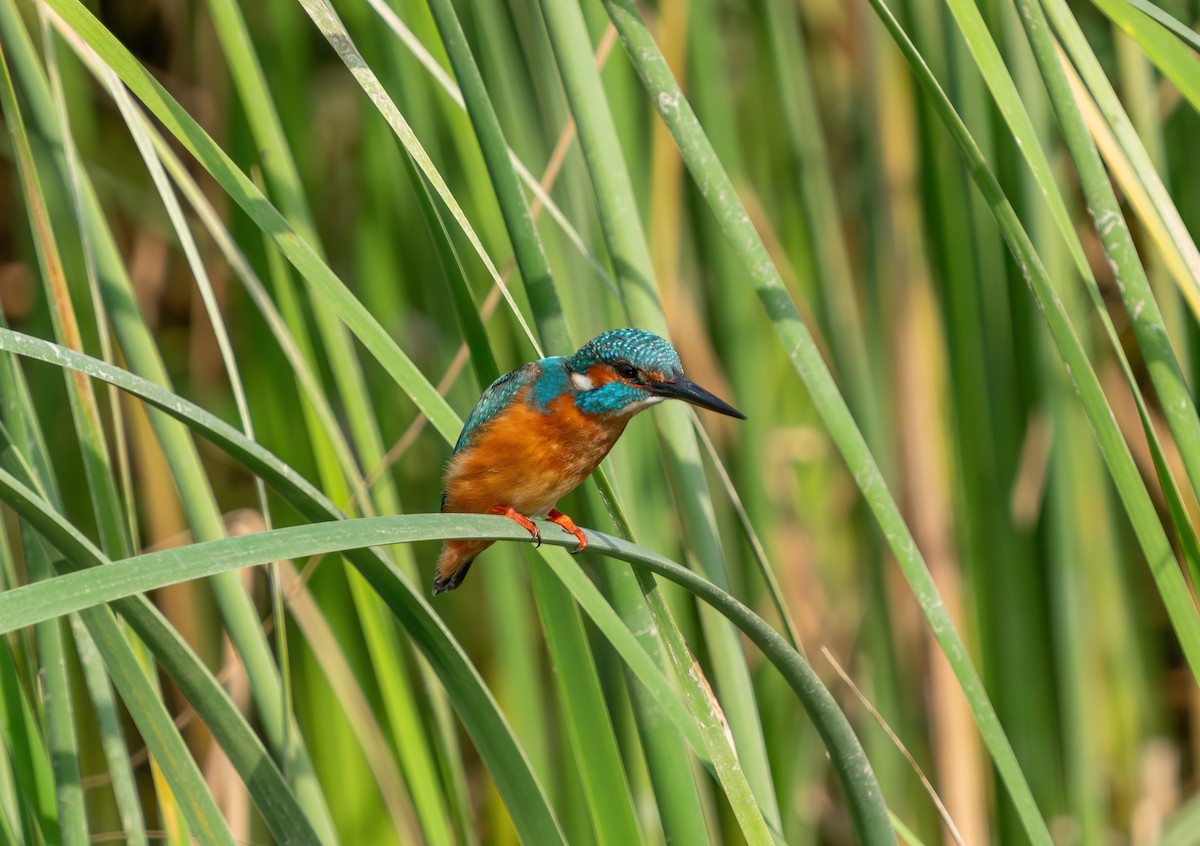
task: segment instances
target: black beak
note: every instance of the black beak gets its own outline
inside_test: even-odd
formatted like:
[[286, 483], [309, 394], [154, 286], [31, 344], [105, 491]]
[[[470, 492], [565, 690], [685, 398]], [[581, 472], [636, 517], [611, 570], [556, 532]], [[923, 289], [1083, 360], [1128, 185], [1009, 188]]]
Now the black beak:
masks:
[[680, 399], [699, 407], [740, 419], [746, 419], [744, 414], [711, 393], [682, 376], [678, 376], [675, 380], [656, 383], [650, 386], [651, 391], [666, 398]]

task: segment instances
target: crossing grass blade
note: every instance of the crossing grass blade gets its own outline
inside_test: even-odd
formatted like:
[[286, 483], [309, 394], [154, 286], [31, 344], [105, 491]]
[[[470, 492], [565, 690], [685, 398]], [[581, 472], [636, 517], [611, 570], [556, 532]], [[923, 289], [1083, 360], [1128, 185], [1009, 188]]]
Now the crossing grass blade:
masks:
[[[256, 682], [250, 686], [273, 747], [288, 761], [287, 768], [295, 774], [297, 788], [305, 798], [305, 807], [322, 831], [322, 839], [330, 844], [337, 841], [304, 744], [289, 742], [298, 736], [290, 728], [291, 715], [285, 712], [279, 671], [257, 621], [257, 615], [243, 586], [236, 579], [220, 576], [212, 582], [214, 594], [229, 631], [250, 676]], [[79, 206], [85, 210], [85, 226], [92, 226], [97, 237], [106, 304], [117, 317], [113, 325], [127, 359], [162, 382], [168, 382], [165, 369], [147, 327], [135, 308], [128, 307], [133, 295], [131, 282], [116, 258], [115, 245], [100, 216], [88, 183], [82, 181], [77, 188], [84, 193]], [[196, 448], [185, 432], [167, 424], [157, 429], [181, 495], [181, 501], [197, 537], [221, 537], [225, 530], [210, 484], [203, 471]]]
[[1133, 6], [1155, 20], [1194, 48], [1200, 49], [1200, 37], [1197, 33], [1167, 11], [1156, 5], [1145, 0], [1128, 0], [1129, 5]]
[[1046, 274], [1024, 231], [962, 122], [890, 11], [881, 1], [874, 6], [934, 103], [971, 168], [978, 185], [988, 199], [1012, 250], [1020, 257], [1023, 271], [1054, 335], [1107, 463], [1125, 503], [1163, 597], [1185, 650], [1194, 654], [1189, 662], [1195, 668], [1196, 629], [1197, 611], [1190, 599], [1161, 525], [1154, 515], [1144, 486], [1138, 477], [1125, 443], [1116, 429], [1110, 409]]
[[[331, 314], [319, 309], [314, 314], [325, 354], [333, 361], [332, 374], [346, 409], [360, 457], [355, 461], [314, 372], [318, 361], [290, 281], [273, 248], [267, 251], [277, 294], [287, 305], [287, 315], [281, 320], [273, 314], [274, 305], [266, 291], [256, 290], [252, 296], [294, 365], [305, 400], [305, 419], [317, 452], [323, 485], [339, 503], [354, 498], [361, 513], [386, 513], [401, 510], [392, 480], [386, 475], [367, 491], [358, 464], [373, 469], [385, 459], [382, 438], [370, 407], [370, 394], [345, 327]], [[352, 576], [350, 586], [383, 695], [384, 706], [396, 737], [412, 738], [397, 747], [427, 838], [434, 843], [449, 842], [451, 825], [424, 725], [413, 704], [415, 696], [404, 653], [392, 631], [384, 607]], [[231, 62], [231, 70], [254, 135], [264, 152], [262, 162], [269, 187], [279, 199], [281, 211], [319, 252], [321, 244], [290, 147], [285, 140], [280, 120], [240, 10], [235, 3], [216, 0], [210, 4], [218, 30]], [[209, 215], [209, 227], [228, 253], [237, 249], [214, 215]], [[243, 258], [235, 264], [248, 289], [261, 288]], [[451, 755], [442, 733], [434, 732], [431, 739], [443, 759]], [[414, 571], [411, 559], [401, 557], [399, 562], [410, 574]], [[176, 167], [176, 180], [188, 179], [185, 169]], [[338, 458], [340, 476], [329, 459], [331, 451]], [[205, 202], [199, 191], [193, 191], [193, 204]], [[429, 678], [428, 667], [420, 666], [420, 673]]]
[[413, 399], [434, 425], [447, 438], [457, 438], [457, 423], [445, 400], [433, 391], [419, 374], [409, 358], [311, 248], [207, 134], [91, 14], [72, 0], [52, 0], [49, 7], [62, 16], [63, 26], [98, 53], [123, 81], [204, 166], [229, 194], [272, 239], [295, 266], [329, 300], [329, 304], [399, 383], [411, 387]]
[[1029, 836], [1037, 842], [1050, 843], [1049, 833], [959, 634], [947, 614], [928, 569], [871, 454], [846, 405], [763, 246], [683, 94], [649, 34], [638, 12], [626, 2], [605, 3], [654, 103], [673, 134], [695, 179], [704, 186], [706, 197], [751, 276], [763, 302], [800, 375], [855, 476], [855, 480], [887, 536], [900, 567], [918, 599], [967, 696], [978, 723], [1000, 772], [1021, 810]]
[[[1195, 66], [1194, 57], [1187, 47], [1165, 29], [1161, 23], [1145, 16], [1144, 12], [1125, 0], [1093, 0], [1096, 7], [1138, 43], [1147, 56], [1178, 89], [1194, 108], [1200, 110], [1200, 71]], [[1193, 39], [1189, 38], [1188, 42], [1194, 44]]]

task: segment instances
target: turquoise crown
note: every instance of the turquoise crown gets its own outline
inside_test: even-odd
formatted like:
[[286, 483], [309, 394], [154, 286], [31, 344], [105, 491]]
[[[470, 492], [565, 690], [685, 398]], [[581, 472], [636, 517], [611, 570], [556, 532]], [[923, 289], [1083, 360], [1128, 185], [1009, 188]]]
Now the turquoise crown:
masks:
[[621, 328], [605, 332], [588, 342], [577, 352], [566, 360], [568, 368], [574, 372], [586, 372], [588, 368], [597, 363], [627, 362], [642, 371], [662, 373], [668, 380], [682, 373], [681, 361], [676, 351], [666, 340], [648, 331], [635, 328]]

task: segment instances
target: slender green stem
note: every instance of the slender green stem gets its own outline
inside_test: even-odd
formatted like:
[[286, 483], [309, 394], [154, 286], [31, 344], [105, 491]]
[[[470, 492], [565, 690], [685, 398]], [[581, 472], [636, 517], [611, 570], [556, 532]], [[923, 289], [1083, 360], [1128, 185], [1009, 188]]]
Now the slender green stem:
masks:
[[1051, 331], [1138, 538], [1193, 673], [1200, 674], [1200, 621], [1165, 533], [1092, 368], [1033, 245], [970, 134], [912, 43], [882, 0], [870, 0], [909, 63], [938, 114], [952, 134], [970, 174], [987, 201]]
[[1056, 43], [1039, 0], [1019, 0], [1018, 10], [1050, 96], [1068, 147], [1075, 164], [1094, 225], [1115, 272], [1117, 288], [1144, 356], [1149, 374], [1159, 396], [1163, 414], [1179, 448], [1180, 454], [1194, 489], [1200, 490], [1200, 419], [1166, 331], [1163, 318], [1097, 149], [1076, 103], [1057, 53]]
[[[566, 588], [547, 571], [537, 567], [532, 573], [534, 596], [553, 661], [560, 669], [556, 676], [569, 736], [577, 758], [589, 763], [579, 772], [599, 843], [632, 843], [641, 839], [610, 716], [579, 611]], [[536, 328], [545, 348], [566, 350], [570, 345], [568, 331], [547, 260], [522, 191], [498, 117], [452, 4], [447, 0], [430, 0], [429, 4], [456, 75], [483, 154], [533, 310]]]
[[500, 205], [501, 211], [530, 300], [539, 300], [543, 307], [533, 309], [539, 336], [548, 349], [566, 349], [568, 338], [564, 315], [559, 304], [549, 266], [521, 187], [502, 129], [478, 66], [450, 0], [429, 0], [429, 4], [457, 79]]
[[[666, 337], [668, 327], [631, 181], [599, 72], [591, 59], [592, 47], [582, 10], [574, 0], [543, 0], [541, 8], [567, 97], [578, 128], [580, 143], [595, 194], [598, 216], [627, 312], [634, 323]], [[725, 710], [743, 777], [725, 785], [737, 818], [747, 836], [761, 841], [783, 828], [772, 781], [760, 716], [753, 699], [750, 673], [735, 632], [719, 618], [701, 608], [701, 620], [710, 651], [718, 696]], [[730, 581], [698, 444], [686, 409], [666, 405], [657, 416], [665, 460], [674, 484], [678, 509], [693, 558], [710, 579], [728, 589]], [[698, 706], [703, 700], [702, 691], [691, 690], [689, 694]], [[685, 689], [695, 683], [683, 678]]]

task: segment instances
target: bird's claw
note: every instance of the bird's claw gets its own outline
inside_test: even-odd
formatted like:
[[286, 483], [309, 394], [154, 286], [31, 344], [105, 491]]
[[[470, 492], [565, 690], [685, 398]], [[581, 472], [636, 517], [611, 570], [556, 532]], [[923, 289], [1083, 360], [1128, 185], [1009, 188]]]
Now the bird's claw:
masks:
[[572, 535], [577, 539], [578, 543], [577, 547], [569, 551], [573, 556], [585, 550], [588, 546], [587, 538], [583, 531], [578, 527], [570, 517], [555, 509], [551, 509], [548, 515], [548, 519], [561, 527], [568, 533]]
[[507, 517], [526, 529], [530, 534], [531, 538], [536, 548], [540, 547], [542, 539], [540, 530], [534, 522], [524, 515], [509, 506], [497, 505], [491, 509], [491, 513]]

